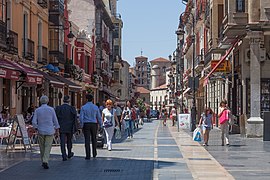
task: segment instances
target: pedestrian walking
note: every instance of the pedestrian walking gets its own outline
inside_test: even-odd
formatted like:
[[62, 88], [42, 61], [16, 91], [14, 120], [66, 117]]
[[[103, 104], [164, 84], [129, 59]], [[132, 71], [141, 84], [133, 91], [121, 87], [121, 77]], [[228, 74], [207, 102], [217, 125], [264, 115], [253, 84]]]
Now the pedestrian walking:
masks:
[[113, 103], [109, 98], [106, 102], [106, 108], [104, 108], [102, 112], [102, 116], [103, 126], [104, 126], [107, 140], [107, 147], [110, 152], [112, 149], [112, 139], [114, 134], [115, 124], [118, 128], [119, 125], [116, 114], [116, 110], [113, 107]]
[[163, 107], [161, 111], [162, 111], [163, 125], [166, 126], [166, 122], [168, 117], [168, 113], [166, 108], [164, 104]]
[[147, 118], [147, 122], [149, 122], [151, 117], [150, 116], [151, 111], [149, 106], [147, 106], [146, 113]]
[[87, 101], [88, 101], [85, 105], [81, 107], [80, 114], [80, 123], [82, 127], [84, 135], [85, 141], [85, 151], [86, 155], [85, 159], [88, 160], [90, 159], [90, 138], [91, 136], [92, 148], [92, 154], [94, 158], [97, 156], [97, 149], [96, 151], [97, 145], [97, 141], [96, 137], [97, 133], [98, 125], [102, 126], [102, 122], [101, 118], [100, 111], [97, 106], [92, 103], [93, 99], [93, 97], [91, 94], [87, 94], [86, 97]]
[[175, 125], [176, 117], [177, 112], [176, 114], [176, 109], [177, 108], [173, 107], [170, 113], [170, 114], [172, 121], [172, 125], [173, 127]]
[[[74, 156], [74, 153], [72, 151], [72, 141], [73, 135], [77, 130], [77, 113], [75, 107], [74, 107], [70, 105], [69, 106], [70, 98], [68, 95], [66, 95], [63, 100], [64, 104], [61, 105], [56, 107], [56, 113], [60, 127], [60, 144], [62, 156], [63, 161], [66, 161], [68, 157], [69, 159]], [[66, 153], [66, 145], [67, 143], [67, 147], [68, 153]]]
[[[224, 146], [224, 140], [226, 144], [228, 147], [229, 145], [229, 122], [228, 124], [229, 119], [229, 115], [230, 111], [227, 108], [227, 102], [228, 101], [224, 100], [220, 102], [219, 112], [218, 116], [220, 121], [221, 134], [221, 138], [222, 142], [221, 145]], [[225, 139], [224, 137], [225, 135]]]
[[214, 120], [214, 115], [212, 110], [210, 109], [212, 108], [207, 108], [203, 111], [205, 112], [201, 114], [201, 119], [200, 117], [199, 125], [197, 126], [202, 127], [204, 139], [204, 143], [203, 146], [208, 146], [209, 136], [210, 130], [212, 129]]
[[115, 101], [115, 106], [114, 107], [116, 111], [115, 111], [117, 118], [118, 123], [120, 131], [121, 131], [121, 127], [122, 129], [121, 125], [120, 121], [121, 121], [122, 110], [118, 103], [116, 102]]
[[32, 122], [33, 127], [38, 130], [38, 139], [40, 150], [40, 154], [42, 163], [42, 167], [45, 169], [49, 169], [48, 163], [51, 149], [54, 137], [54, 135], [59, 133], [59, 128], [60, 128], [56, 115], [55, 110], [51, 107], [46, 104], [49, 102], [49, 98], [46, 96], [41, 96], [40, 101], [41, 106], [35, 110], [34, 115]]
[[132, 126], [133, 128], [133, 122], [131, 118], [131, 106], [130, 101], [126, 101], [126, 104], [124, 109], [122, 113], [121, 122], [124, 121], [126, 125], [127, 131], [127, 135], [128, 137], [127, 136], [128, 139], [133, 138], [133, 131]]

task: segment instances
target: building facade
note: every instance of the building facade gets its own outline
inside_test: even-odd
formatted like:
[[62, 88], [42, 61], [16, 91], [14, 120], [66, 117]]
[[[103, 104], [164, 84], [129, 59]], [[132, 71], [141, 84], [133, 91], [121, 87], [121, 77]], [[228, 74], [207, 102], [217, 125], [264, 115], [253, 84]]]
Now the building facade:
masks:
[[166, 69], [171, 67], [171, 61], [167, 59], [163, 58], [160, 57], [150, 61], [151, 67], [151, 89], [153, 89], [162, 85], [166, 83]]
[[135, 66], [136, 76], [138, 80], [138, 84], [136, 85], [143, 87], [147, 89], [149, 89], [151, 84], [150, 83], [150, 64], [148, 62], [148, 58], [143, 56], [138, 56], [140, 57], [135, 57]]
[[[183, 50], [185, 57], [184, 76], [184, 81], [195, 72], [195, 76], [199, 78], [198, 89], [196, 89], [196, 97], [197, 117], [205, 106], [210, 106], [217, 114], [219, 104], [221, 100], [226, 99], [232, 112], [237, 118], [235, 129], [238, 133], [240, 128], [242, 133], [246, 133], [247, 136], [252, 137], [262, 136], [263, 130], [263, 112], [270, 111], [268, 99], [269, 85], [269, 79], [270, 75], [267, 69], [269, 69], [269, 36], [269, 12], [270, 2], [266, 1], [228, 0], [200, 0], [194, 1], [187, 1], [185, 12], [181, 15], [181, 22], [185, 27], [185, 46]], [[186, 97], [185, 102], [191, 104]]]

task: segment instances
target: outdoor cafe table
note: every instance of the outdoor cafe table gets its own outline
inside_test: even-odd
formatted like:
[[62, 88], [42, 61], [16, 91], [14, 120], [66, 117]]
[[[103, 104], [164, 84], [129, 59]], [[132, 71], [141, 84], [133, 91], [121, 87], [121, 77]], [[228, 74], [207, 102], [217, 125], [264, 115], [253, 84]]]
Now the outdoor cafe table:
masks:
[[0, 137], [1, 141], [0, 141], [2, 145], [2, 142], [4, 138], [8, 138], [11, 130], [11, 127], [0, 127]]

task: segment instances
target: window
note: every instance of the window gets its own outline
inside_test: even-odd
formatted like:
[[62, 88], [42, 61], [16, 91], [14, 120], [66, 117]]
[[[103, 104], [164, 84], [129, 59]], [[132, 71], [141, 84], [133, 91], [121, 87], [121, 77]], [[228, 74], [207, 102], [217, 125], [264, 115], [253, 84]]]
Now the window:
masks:
[[120, 70], [116, 69], [114, 71], [114, 79], [115, 81], [119, 81], [119, 71]]
[[24, 13], [23, 20], [23, 52], [24, 56], [26, 56], [27, 48], [28, 42], [27, 44], [28, 36], [28, 14]]
[[5, 22], [6, 22], [6, 1], [2, 1], [1, 3], [0, 1], [0, 21]]
[[140, 84], [144, 84], [144, 79], [142, 79], [142, 83]]
[[236, 12], [245, 12], [245, 0], [236, 0]]
[[40, 21], [38, 24], [38, 61], [41, 62], [42, 62], [42, 57], [43, 59], [42, 54], [42, 24]]
[[89, 74], [89, 56], [85, 56], [85, 67], [84, 67], [86, 75], [87, 74]]
[[165, 73], [166, 73], [166, 69], [165, 65], [162, 69], [162, 72]]

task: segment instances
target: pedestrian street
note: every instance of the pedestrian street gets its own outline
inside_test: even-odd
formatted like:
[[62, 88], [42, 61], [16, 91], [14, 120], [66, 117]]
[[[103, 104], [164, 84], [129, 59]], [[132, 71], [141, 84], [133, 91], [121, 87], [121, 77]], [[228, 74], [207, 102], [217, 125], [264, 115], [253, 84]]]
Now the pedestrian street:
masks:
[[[10, 180], [19, 178], [20, 180], [39, 179], [43, 180], [48, 179], [80, 179], [84, 180], [95, 179], [101, 180], [106, 179], [130, 179], [134, 180], [145, 179], [163, 180], [172, 179], [235, 179], [249, 179], [249, 176], [244, 176], [244, 172], [235, 173], [228, 165], [228, 161], [224, 164], [228, 150], [234, 151], [235, 147], [233, 143], [240, 142], [232, 140], [232, 147], [222, 147], [218, 145], [219, 131], [215, 128], [210, 139], [208, 148], [201, 146], [200, 143], [193, 141], [188, 130], [183, 130], [177, 131], [177, 127], [172, 127], [169, 121], [166, 126], [162, 126], [162, 121], [154, 120], [150, 122], [145, 122], [143, 126], [136, 130], [133, 139], [127, 139], [123, 136], [122, 139], [113, 141], [112, 152], [105, 149], [98, 149], [96, 158], [92, 158], [88, 161], [85, 160], [84, 144], [83, 137], [77, 137], [73, 149], [75, 156], [67, 161], [62, 161], [60, 146], [53, 146], [49, 163], [51, 169], [45, 170], [41, 167], [39, 151], [29, 152], [26, 153], [17, 151], [6, 153], [2, 144], [0, 153], [1, 157], [1, 162], [0, 166], [1, 170], [0, 175], [1, 179], [6, 179]], [[263, 174], [257, 179], [267, 179], [267, 173]], [[238, 157], [239, 163], [244, 160]], [[245, 161], [247, 166], [250, 161]], [[35, 145], [34, 149], [39, 149]]]

